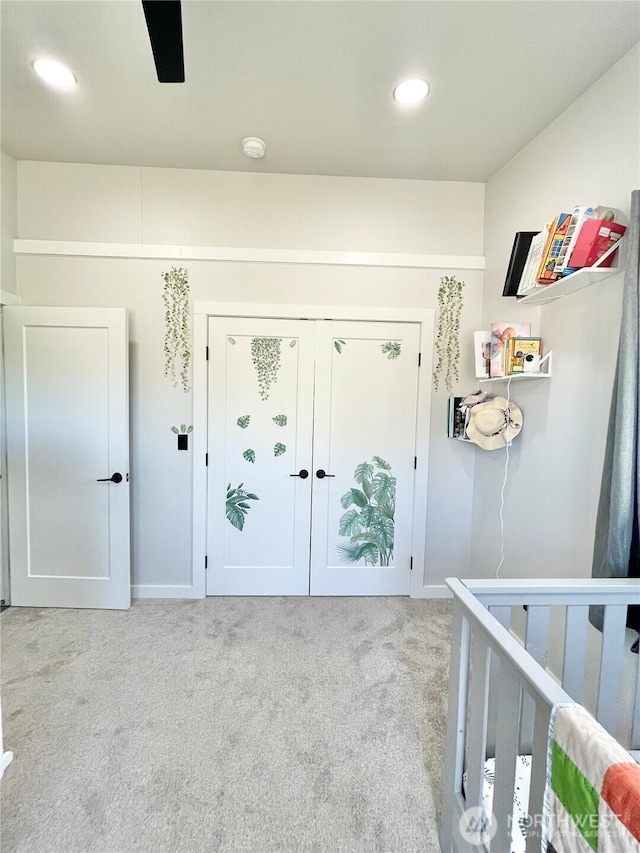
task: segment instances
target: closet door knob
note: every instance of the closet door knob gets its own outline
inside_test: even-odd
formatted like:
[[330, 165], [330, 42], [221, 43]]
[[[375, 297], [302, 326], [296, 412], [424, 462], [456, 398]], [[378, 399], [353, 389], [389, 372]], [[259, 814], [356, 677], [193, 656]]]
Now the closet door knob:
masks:
[[302, 469], [296, 474], [291, 474], [288, 476], [293, 477], [298, 477], [302, 479], [304, 479], [308, 478], [309, 474], [309, 473], [306, 469]]
[[322, 479], [326, 477], [335, 477], [335, 475], [328, 474], [322, 469], [318, 469], [316, 472], [316, 476], [318, 479]]
[[109, 482], [120, 483], [123, 479], [122, 475], [118, 471], [111, 476], [112, 477], [99, 479], [98, 478], [97, 482]]

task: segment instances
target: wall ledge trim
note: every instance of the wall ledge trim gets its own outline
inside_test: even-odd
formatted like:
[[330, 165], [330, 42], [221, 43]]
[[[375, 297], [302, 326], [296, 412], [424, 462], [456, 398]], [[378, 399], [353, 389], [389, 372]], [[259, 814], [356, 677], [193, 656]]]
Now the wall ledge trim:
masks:
[[21, 305], [21, 297], [8, 291], [0, 290], [0, 305]]
[[356, 252], [303, 249], [282, 249], [194, 246], [129, 243], [111, 243], [22, 239], [15, 239], [13, 246], [15, 255], [38, 255], [140, 259], [193, 260], [229, 261], [233, 262], [298, 264], [443, 269], [462, 269], [485, 270], [485, 260], [484, 256], [460, 255], [437, 255], [413, 253]]

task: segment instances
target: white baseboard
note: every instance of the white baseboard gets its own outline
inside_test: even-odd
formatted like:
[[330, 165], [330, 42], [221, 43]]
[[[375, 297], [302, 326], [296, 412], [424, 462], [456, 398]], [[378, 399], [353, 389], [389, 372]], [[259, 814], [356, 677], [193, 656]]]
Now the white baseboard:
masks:
[[155, 599], [159, 598], [172, 599], [196, 599], [201, 597], [191, 585], [160, 585], [138, 584], [131, 586], [131, 592], [132, 598], [142, 598]]
[[417, 588], [417, 592], [410, 597], [424, 599], [435, 599], [452, 598], [452, 594], [450, 590], [446, 585], [442, 584], [443, 585], [430, 585]]

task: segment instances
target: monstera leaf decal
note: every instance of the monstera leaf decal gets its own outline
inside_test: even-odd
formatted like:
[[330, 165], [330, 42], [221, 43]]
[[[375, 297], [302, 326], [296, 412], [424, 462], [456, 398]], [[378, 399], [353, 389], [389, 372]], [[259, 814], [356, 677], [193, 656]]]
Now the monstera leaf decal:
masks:
[[237, 418], [237, 424], [241, 429], [245, 429], [249, 426], [250, 420], [251, 415], [245, 415]]
[[277, 457], [283, 455], [286, 451], [286, 446], [279, 442], [275, 444], [274, 449], [274, 456]]
[[283, 427], [287, 425], [288, 419], [286, 415], [278, 415], [274, 417], [273, 416], [272, 421], [278, 426]]
[[347, 511], [340, 517], [339, 535], [351, 537], [349, 543], [339, 544], [337, 549], [344, 563], [356, 563], [364, 559], [365, 565], [389, 566], [393, 557], [394, 539], [394, 522], [396, 487], [396, 478], [391, 475], [391, 465], [379, 456], [374, 456], [371, 463], [365, 461], [356, 466], [354, 473], [354, 479], [358, 485], [349, 489], [341, 498], [341, 506]]
[[245, 460], [251, 463], [255, 463], [256, 455], [254, 450], [252, 449], [248, 449], [243, 452], [243, 456]]
[[226, 496], [226, 517], [233, 526], [242, 532], [248, 511], [251, 507], [248, 501], [252, 501], [259, 500], [259, 497], [253, 493], [247, 492], [243, 487], [243, 482], [233, 489], [229, 483], [227, 487]]

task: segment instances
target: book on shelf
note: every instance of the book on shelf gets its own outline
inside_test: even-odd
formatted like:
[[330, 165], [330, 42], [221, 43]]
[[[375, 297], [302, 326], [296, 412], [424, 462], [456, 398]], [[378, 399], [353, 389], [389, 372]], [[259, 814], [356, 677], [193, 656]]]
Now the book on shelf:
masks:
[[490, 377], [494, 378], [503, 377], [505, 374], [505, 347], [508, 338], [515, 337], [526, 337], [530, 335], [531, 331], [530, 323], [503, 322], [501, 323], [491, 323], [491, 330], [490, 371]]
[[562, 212], [557, 215], [553, 221], [542, 255], [536, 278], [537, 283], [543, 285], [551, 284], [559, 278], [560, 274], [555, 272], [556, 263], [561, 250], [572, 218], [571, 214]]
[[575, 246], [582, 225], [587, 221], [594, 218], [595, 212], [594, 207], [586, 206], [580, 206], [574, 208], [564, 241], [557, 258], [554, 272], [562, 276], [566, 268], [572, 251]]
[[461, 406], [465, 398], [453, 396], [448, 398], [448, 429], [447, 434], [449, 438], [455, 438], [468, 440], [466, 434], [466, 409], [462, 409]]
[[518, 288], [517, 295], [520, 296], [526, 295], [542, 286], [537, 284], [536, 279], [537, 270], [541, 259], [551, 223], [547, 223], [541, 232], [533, 237], [530, 246], [527, 258], [520, 281]]
[[489, 331], [475, 331], [474, 336], [475, 377], [481, 379], [488, 378], [490, 374], [489, 370], [490, 358], [491, 335]]
[[542, 342], [540, 337], [522, 337], [521, 336], [508, 338], [505, 354], [505, 374], [506, 376], [530, 372], [538, 372], [539, 365], [542, 354]]
[[[571, 253], [566, 270], [569, 273], [581, 268], [593, 266], [600, 257], [624, 235], [626, 228], [623, 224], [612, 221], [599, 219], [593, 219], [584, 223], [581, 228], [574, 248]], [[601, 267], [610, 267], [614, 257], [615, 251], [601, 263]]]
[[528, 257], [532, 241], [538, 232], [534, 231], [521, 231], [516, 232], [510, 258], [502, 295], [504, 297], [517, 297], [519, 286]]

